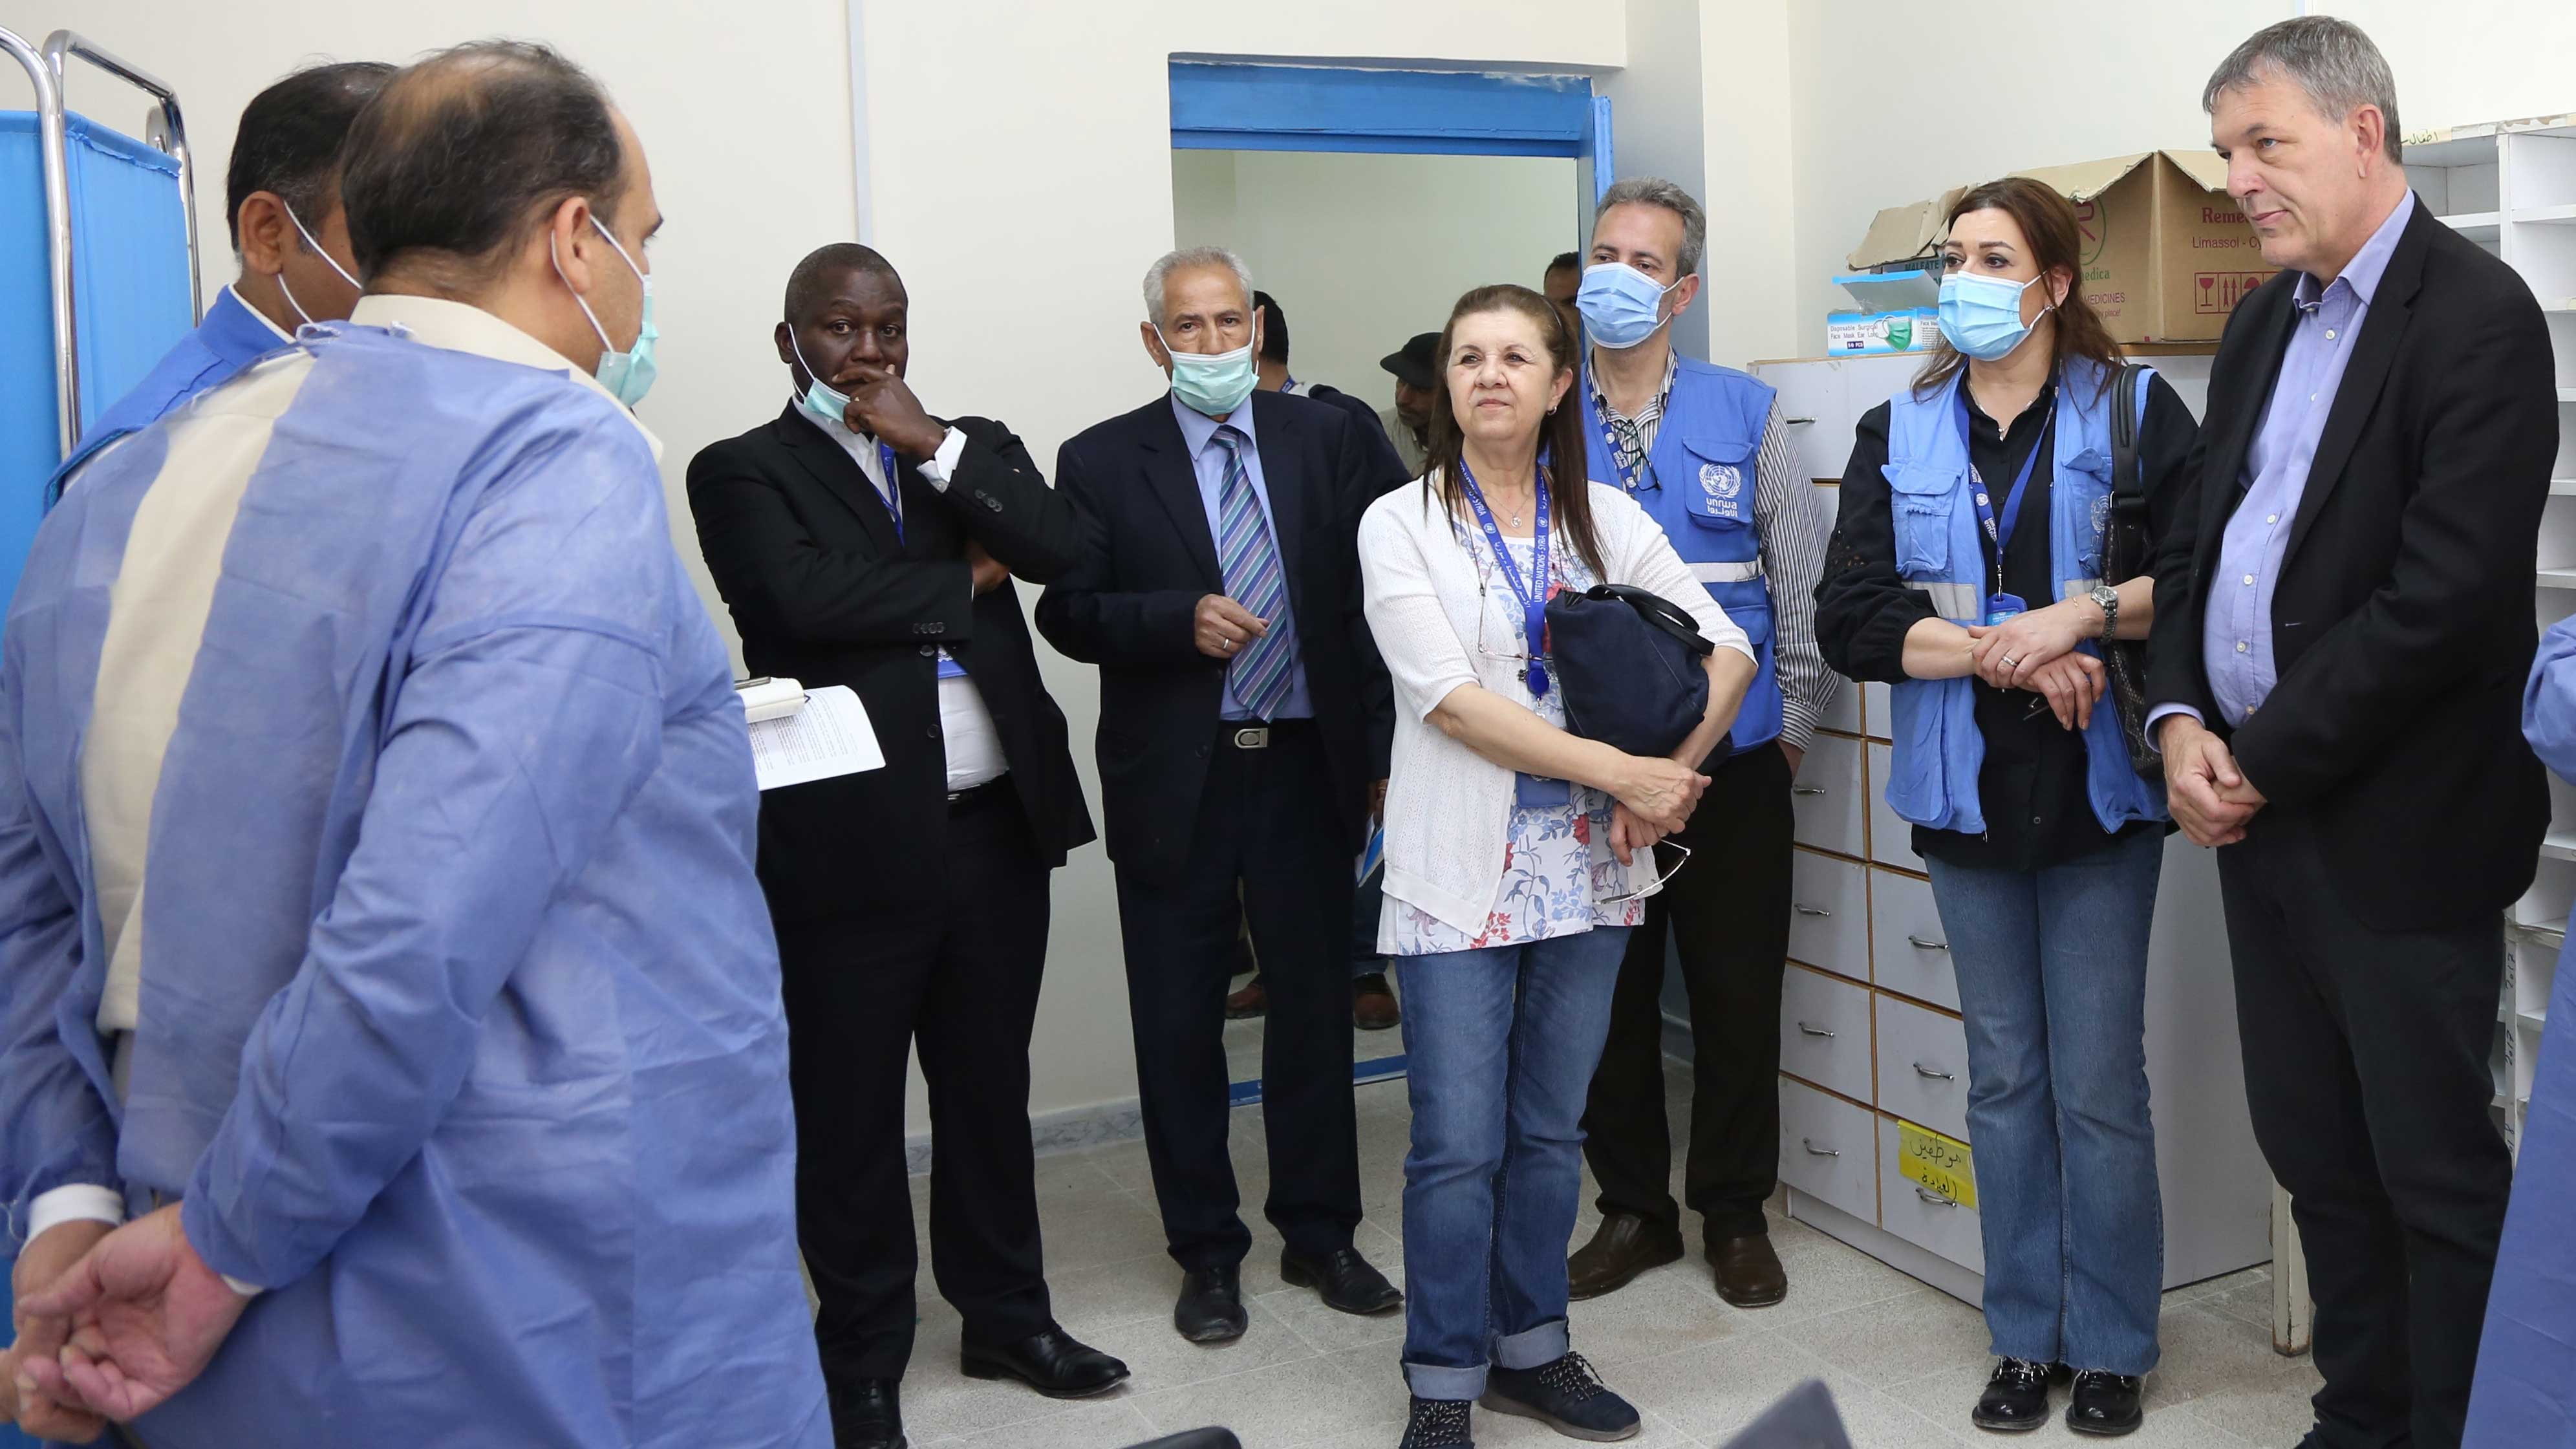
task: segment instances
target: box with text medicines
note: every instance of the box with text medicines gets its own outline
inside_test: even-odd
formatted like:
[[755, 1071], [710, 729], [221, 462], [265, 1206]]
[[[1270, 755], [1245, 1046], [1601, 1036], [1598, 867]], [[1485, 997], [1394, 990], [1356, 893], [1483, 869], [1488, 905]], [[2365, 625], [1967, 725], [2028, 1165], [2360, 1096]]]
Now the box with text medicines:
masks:
[[1838, 312], [1828, 314], [1826, 355], [1837, 357], [1932, 351], [1939, 339], [1938, 308], [1924, 307], [1881, 312]]

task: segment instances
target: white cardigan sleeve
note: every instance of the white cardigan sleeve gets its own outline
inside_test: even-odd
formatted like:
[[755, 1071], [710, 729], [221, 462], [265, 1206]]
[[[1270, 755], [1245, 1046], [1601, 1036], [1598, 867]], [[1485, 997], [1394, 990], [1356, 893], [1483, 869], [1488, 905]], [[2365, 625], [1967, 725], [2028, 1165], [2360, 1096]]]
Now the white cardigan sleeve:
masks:
[[1419, 533], [1402, 511], [1424, 508], [1423, 490], [1418, 483], [1383, 496], [1365, 512], [1359, 534], [1365, 615], [1400, 701], [1417, 719], [1425, 717], [1459, 686], [1477, 683], [1469, 656], [1436, 592]]
[[1622, 490], [1596, 482], [1590, 487], [1595, 522], [1611, 556], [1611, 582], [1643, 588], [1689, 611], [1703, 635], [1719, 648], [1731, 648], [1759, 665], [1745, 633], [1724, 612], [1681, 559], [1660, 525]]

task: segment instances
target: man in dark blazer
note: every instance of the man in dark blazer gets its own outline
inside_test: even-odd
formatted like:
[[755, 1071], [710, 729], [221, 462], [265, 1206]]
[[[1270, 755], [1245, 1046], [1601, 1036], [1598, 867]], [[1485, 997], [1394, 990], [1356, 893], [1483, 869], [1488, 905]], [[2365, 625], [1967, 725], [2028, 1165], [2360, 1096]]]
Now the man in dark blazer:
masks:
[[1229, 1342], [1246, 1330], [1238, 1267], [1250, 1248], [1228, 1150], [1228, 1087], [1222, 1032], [1232, 947], [1246, 918], [1269, 994], [1262, 1082], [1271, 1176], [1267, 1215], [1286, 1241], [1281, 1274], [1344, 1312], [1389, 1312], [1402, 1298], [1352, 1247], [1361, 1212], [1356, 1159], [1348, 948], [1355, 861], [1387, 772], [1392, 690], [1362, 615], [1355, 538], [1360, 511], [1394, 480], [1340, 409], [1255, 388], [1258, 325], [1242, 263], [1214, 248], [1169, 254], [1147, 273], [1144, 349], [1172, 378], [1172, 393], [1077, 435], [1060, 453], [1057, 478], [1089, 523], [1079, 561], [1044, 592], [1038, 627], [1063, 654], [1102, 667], [1098, 750], [1109, 852], [1115, 865], [1147, 1147], [1170, 1252], [1185, 1274], [1174, 1325], [1192, 1342]]
[[913, 1344], [916, 1252], [903, 1137], [907, 1056], [918, 1045], [933, 1115], [931, 1250], [938, 1286], [963, 1315], [963, 1368], [971, 1377], [1019, 1379], [1054, 1397], [1096, 1394], [1126, 1378], [1126, 1366], [1071, 1339], [1055, 1325], [1044, 1280], [1027, 1111], [1029, 1047], [1047, 944], [1050, 871], [1095, 836], [1070, 757], [1066, 721], [1043, 687], [1011, 575], [1051, 581], [1073, 565], [1084, 542], [1073, 504], [1049, 488], [1022, 443], [997, 421], [931, 418], [906, 385], [908, 299], [896, 272], [872, 249], [843, 243], [815, 251], [791, 275], [775, 343], [795, 390], [780, 417], [697, 455], [687, 485], [704, 555], [756, 673], [853, 688], [866, 707], [887, 764], [878, 770], [782, 788], [763, 796], [758, 864], [779, 937], [799, 1134], [799, 1237], [820, 1304], [816, 1328], [840, 1449], [902, 1442], [897, 1389]]
[[2310, 16], [2261, 31], [2218, 68], [2205, 98], [2234, 193], [2280, 273], [2237, 307], [2216, 358], [2197, 456], [2159, 565], [2147, 695], [2177, 821], [2218, 855], [2253, 1125], [2275, 1175], [2292, 1196], [2315, 1299], [2316, 1447], [2458, 1446], [2508, 1189], [2510, 1160], [2489, 1116], [2489, 1062], [2504, 964], [2499, 913], [2529, 885], [2548, 812], [2542, 771], [2519, 732], [2518, 697], [2536, 647], [2530, 579], [2560, 424], [2546, 322], [2517, 274], [2439, 221], [2406, 189], [2392, 79], [2376, 47], [2349, 22]]

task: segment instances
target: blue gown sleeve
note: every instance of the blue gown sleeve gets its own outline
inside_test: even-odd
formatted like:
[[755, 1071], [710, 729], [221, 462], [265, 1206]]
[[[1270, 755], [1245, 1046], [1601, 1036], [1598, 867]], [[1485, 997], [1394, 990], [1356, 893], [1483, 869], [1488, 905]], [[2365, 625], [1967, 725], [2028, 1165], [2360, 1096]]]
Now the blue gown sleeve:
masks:
[[0, 1195], [8, 1204], [12, 1242], [22, 1241], [33, 1200], [56, 1187], [72, 1184], [116, 1186], [116, 1135], [110, 1110], [68, 1048], [59, 1028], [59, 1012], [82, 960], [79, 915], [45, 846], [35, 803], [25, 779], [13, 662], [5, 700], [0, 698], [0, 1033], [0, 1146]]
[[2525, 736], [2542, 761], [2561, 777], [2576, 780], [2576, 617], [2553, 625], [2542, 638], [2524, 696], [2523, 725]]
[[581, 871], [661, 758], [665, 687], [679, 586], [658, 473], [639, 436], [621, 419], [600, 419], [586, 430], [494, 439], [480, 451], [497, 475], [463, 526], [451, 561], [430, 584], [427, 614], [385, 722], [358, 838], [294, 979], [269, 1005], [246, 1043], [237, 1095], [193, 1174], [181, 1220], [190, 1243], [216, 1271], [268, 1288], [310, 1272], [419, 1153], [456, 1100], [476, 1060], [483, 1019], [536, 942], [551, 905]]

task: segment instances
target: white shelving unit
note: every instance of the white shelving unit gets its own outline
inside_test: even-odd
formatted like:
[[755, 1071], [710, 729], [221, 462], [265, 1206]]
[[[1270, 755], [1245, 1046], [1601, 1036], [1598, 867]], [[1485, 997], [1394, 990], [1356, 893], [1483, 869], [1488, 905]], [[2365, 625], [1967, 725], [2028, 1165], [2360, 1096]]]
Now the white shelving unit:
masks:
[[[1846, 681], [1797, 777], [1792, 936], [1783, 1010], [1781, 1174], [1792, 1215], [1974, 1305], [1981, 1300], [1982, 1242], [1976, 1208], [1921, 1186], [1901, 1171], [1900, 1146], [1908, 1123], [1967, 1142], [1965, 1031], [1945, 937], [1910, 831], [1882, 802], [1892, 751], [1888, 689]], [[2163, 1201], [2168, 1287], [2200, 1280], [2270, 1260], [2270, 1177], [2254, 1141], [2245, 1105], [2232, 988], [2212, 857], [2176, 837], [2168, 846], [2149, 964], [2148, 1065]], [[1920, 354], [1760, 363], [1752, 369], [1777, 388], [1827, 519], [1833, 516], [1858, 417], [1902, 388], [1924, 359]], [[2196, 412], [2205, 400], [2209, 359], [2205, 350], [2149, 357]]]
[[[2419, 196], [2437, 215], [2513, 267], [2529, 285], [2548, 319], [2554, 351], [2561, 440], [2540, 533], [2534, 593], [2536, 624], [2544, 631], [2576, 611], [2576, 113], [2539, 119], [2461, 127], [2427, 135], [2403, 148], [2407, 173]], [[2551, 777], [2552, 829], [2542, 845], [2533, 886], [2507, 913], [2507, 966], [2491, 1063], [2497, 1088], [2492, 1108], [2498, 1128], [2518, 1152], [2547, 1005], [2576, 887], [2576, 791]]]

